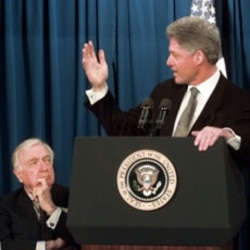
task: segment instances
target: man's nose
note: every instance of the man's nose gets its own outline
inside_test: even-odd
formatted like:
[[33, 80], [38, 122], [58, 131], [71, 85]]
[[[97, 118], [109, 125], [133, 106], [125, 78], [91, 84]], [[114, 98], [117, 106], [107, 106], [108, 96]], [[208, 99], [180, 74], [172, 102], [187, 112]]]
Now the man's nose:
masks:
[[42, 161], [39, 161], [39, 169], [42, 170], [46, 170], [48, 167], [48, 163], [47, 165], [44, 161], [40, 160]]
[[166, 60], [166, 66], [171, 66], [172, 64], [171, 56], [168, 56]]

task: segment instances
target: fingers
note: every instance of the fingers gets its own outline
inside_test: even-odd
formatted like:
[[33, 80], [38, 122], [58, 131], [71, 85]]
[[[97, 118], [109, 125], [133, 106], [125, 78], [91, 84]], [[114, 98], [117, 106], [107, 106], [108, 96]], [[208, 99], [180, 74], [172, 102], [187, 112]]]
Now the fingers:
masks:
[[87, 44], [86, 42], [84, 46], [85, 57], [94, 57], [96, 56], [95, 53], [93, 44], [90, 40]]
[[96, 59], [96, 55], [93, 43], [94, 42], [90, 41], [88, 43], [88, 50], [89, 56]]
[[66, 245], [64, 240], [61, 238], [57, 238], [55, 241], [56, 250], [57, 249], [61, 249]]
[[50, 190], [50, 187], [49, 187], [45, 178], [39, 178], [38, 181], [37, 187], [33, 188], [33, 192], [32, 192], [34, 199], [38, 202], [39, 202], [41, 198], [45, 191]]
[[64, 250], [63, 246], [64, 248], [66, 244], [65, 243], [63, 239], [59, 238], [58, 238], [54, 240], [50, 240], [45, 242], [46, 248], [46, 250], [61, 249], [63, 248]]
[[92, 41], [88, 41], [90, 42], [84, 44], [82, 51], [82, 65], [89, 82], [90, 82], [94, 90], [98, 91], [104, 88], [106, 85], [105, 83], [108, 76], [108, 66], [105, 58], [105, 54], [103, 50], [101, 48], [98, 52], [98, 55], [96, 55], [94, 47]]
[[90, 51], [90, 47], [89, 43], [85, 43], [82, 49], [82, 63], [84, 67], [86, 63], [89, 59], [91, 54]]
[[210, 147], [214, 145], [219, 138], [223, 136], [223, 133], [221, 128], [211, 127], [208, 126], [199, 131], [192, 131], [192, 133], [191, 134], [196, 137], [194, 143], [195, 146], [197, 146], [199, 151], [205, 151]]
[[106, 63], [104, 51], [101, 48], [98, 52], [98, 60], [97, 59], [97, 58], [93, 43], [92, 41], [87, 42], [89, 43], [85, 43], [82, 49], [82, 62], [85, 63], [89, 60], [95, 60], [97, 63], [98, 61], [102, 64]]
[[89, 43], [85, 43], [82, 49], [82, 55], [83, 59], [86, 58], [84, 59], [89, 58], [96, 58], [96, 56], [93, 43], [92, 42], [92, 41], [87, 42]]
[[82, 64], [83, 68], [85, 71], [87, 75], [91, 75], [94, 69], [95, 71], [98, 66], [99, 68], [98, 63], [99, 65], [98, 60], [95, 52], [93, 43], [90, 40], [89, 42], [84, 44], [82, 51]]
[[100, 64], [105, 65], [103, 64], [107, 64], [106, 63], [105, 55], [103, 50], [99, 50], [98, 56]]
[[40, 178], [38, 179], [39, 185], [39, 186], [44, 188], [48, 187], [47, 182], [45, 178]]

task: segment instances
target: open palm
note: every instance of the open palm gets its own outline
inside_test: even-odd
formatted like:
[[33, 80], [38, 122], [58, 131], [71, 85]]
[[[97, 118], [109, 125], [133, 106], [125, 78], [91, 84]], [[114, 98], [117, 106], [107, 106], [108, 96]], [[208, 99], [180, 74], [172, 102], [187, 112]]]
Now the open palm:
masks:
[[82, 51], [83, 56], [82, 59], [82, 64], [89, 82], [92, 84], [94, 89], [98, 89], [103, 87], [105, 84], [106, 80], [108, 76], [108, 68], [107, 63], [105, 59], [105, 55], [103, 50], [99, 50], [98, 55], [98, 59], [94, 50], [94, 47], [92, 42], [88, 42], [90, 43], [85, 44]]

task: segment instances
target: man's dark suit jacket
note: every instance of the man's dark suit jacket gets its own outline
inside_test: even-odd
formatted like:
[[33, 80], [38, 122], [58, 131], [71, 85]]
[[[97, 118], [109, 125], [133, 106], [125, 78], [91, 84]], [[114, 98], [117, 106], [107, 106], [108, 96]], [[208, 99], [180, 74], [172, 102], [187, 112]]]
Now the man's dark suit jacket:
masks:
[[[5, 195], [0, 198], [0, 239], [2, 250], [35, 250], [36, 242], [43, 239], [41, 239], [39, 222], [37, 216], [33, 207], [33, 203], [23, 188], [21, 188], [13, 192]], [[66, 242], [70, 245], [74, 246], [76, 245], [73, 238], [70, 233], [66, 228], [66, 213], [62, 212], [61, 216], [55, 229], [54, 230], [50, 229], [51, 231], [51, 239], [55, 239], [58, 237], [60, 237]], [[51, 190], [52, 198], [55, 204], [61, 207], [67, 208], [69, 192], [68, 188], [55, 184], [54, 184]], [[76, 247], [71, 249], [77, 249]]]
[[[204, 126], [227, 127], [231, 128], [237, 134], [242, 138], [241, 146], [239, 151], [231, 150], [233, 155], [240, 164], [250, 164], [250, 94], [236, 86], [221, 75], [218, 83], [216, 87], [200, 115], [191, 130], [201, 130]], [[141, 111], [139, 106], [123, 113], [110, 92], [102, 99], [93, 105], [90, 105], [89, 101], [85, 102], [85, 106], [95, 114], [106, 131], [109, 136], [142, 136], [150, 134], [147, 128], [143, 130], [137, 128], [139, 118]], [[152, 111], [153, 121], [158, 117], [160, 101], [165, 98], [171, 99], [172, 107], [165, 119], [165, 124], [160, 132], [159, 136], [171, 136], [178, 110], [188, 85], [179, 85], [175, 83], [173, 79], [170, 79], [158, 84], [153, 90], [150, 96], [154, 102], [153, 113]]]

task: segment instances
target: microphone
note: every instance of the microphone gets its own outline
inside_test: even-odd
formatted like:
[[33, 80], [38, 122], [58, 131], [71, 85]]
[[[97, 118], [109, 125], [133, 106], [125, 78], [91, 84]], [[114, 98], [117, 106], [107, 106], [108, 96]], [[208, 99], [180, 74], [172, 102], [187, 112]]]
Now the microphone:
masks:
[[172, 104], [171, 100], [167, 98], [165, 98], [161, 100], [159, 107], [159, 114], [156, 120], [155, 125], [155, 131], [158, 131], [158, 134], [160, 130], [161, 130], [164, 123], [165, 117], [167, 113], [168, 113], [171, 108]]
[[138, 128], [140, 129], [144, 129], [145, 124], [149, 123], [148, 122], [149, 116], [150, 111], [153, 109], [154, 103], [152, 99], [150, 98], [146, 98], [142, 103], [140, 107], [141, 108], [141, 112], [138, 124]]

